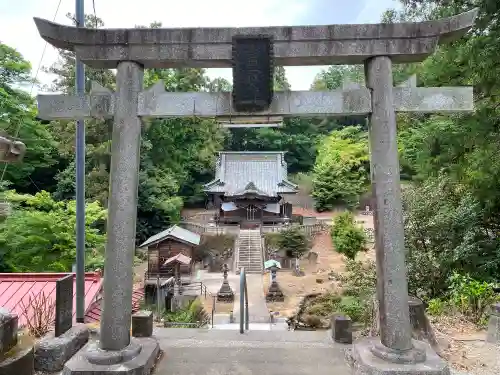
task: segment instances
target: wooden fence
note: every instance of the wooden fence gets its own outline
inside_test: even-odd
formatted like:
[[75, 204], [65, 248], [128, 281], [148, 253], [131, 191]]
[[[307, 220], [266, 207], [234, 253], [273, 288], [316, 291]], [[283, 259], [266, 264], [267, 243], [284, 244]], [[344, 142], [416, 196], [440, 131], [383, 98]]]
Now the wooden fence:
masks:
[[207, 224], [196, 222], [181, 222], [180, 225], [183, 228], [199, 234], [209, 233], [218, 235], [223, 234], [232, 234], [239, 235], [239, 231], [240, 229], [239, 225], [233, 225], [219, 226]]
[[[325, 230], [329, 227], [329, 226], [322, 222], [318, 222], [313, 224], [299, 225], [297, 227], [305, 232], [307, 235], [312, 236]], [[288, 228], [287, 226], [283, 226], [275, 225], [273, 226], [263, 226], [262, 228], [262, 233], [278, 232]]]

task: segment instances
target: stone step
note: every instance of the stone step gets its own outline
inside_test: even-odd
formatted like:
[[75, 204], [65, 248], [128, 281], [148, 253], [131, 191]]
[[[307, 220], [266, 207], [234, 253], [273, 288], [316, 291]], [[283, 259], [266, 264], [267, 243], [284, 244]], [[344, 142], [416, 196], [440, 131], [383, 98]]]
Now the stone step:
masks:
[[159, 341], [161, 349], [166, 353], [156, 367], [155, 375], [184, 375], [188, 374], [207, 375], [263, 374], [284, 375], [350, 375], [352, 371], [345, 362], [344, 353], [346, 346], [332, 342], [328, 332], [322, 331], [313, 332], [272, 330], [268, 331], [254, 329], [241, 334], [236, 330], [215, 330], [157, 328], [154, 333]]
[[242, 266], [249, 267], [262, 268], [261, 262], [254, 261], [250, 261], [242, 260], [237, 263]]

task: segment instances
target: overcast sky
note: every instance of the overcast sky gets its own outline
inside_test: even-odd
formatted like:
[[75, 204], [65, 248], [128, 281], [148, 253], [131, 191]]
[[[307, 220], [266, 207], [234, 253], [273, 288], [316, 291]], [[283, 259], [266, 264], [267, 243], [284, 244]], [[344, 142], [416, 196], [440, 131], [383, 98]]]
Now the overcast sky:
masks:
[[[179, 1], [145, 0], [94, 0], [96, 13], [104, 22], [106, 27], [114, 28], [121, 27], [132, 27], [136, 25], [147, 25], [154, 21], [159, 21], [166, 27], [225, 27], [300, 25], [352, 23], [378, 23], [382, 14], [386, 9], [399, 6], [395, 0], [188, 0]], [[37, 69], [45, 43], [39, 36], [32, 18], [37, 17], [53, 20], [59, 0], [0, 0], [0, 41], [15, 48], [32, 63], [34, 75]], [[308, 90], [316, 74], [324, 67], [286, 67], [287, 77], [294, 90]], [[71, 24], [65, 15], [69, 12], [74, 13], [75, 0], [62, 0], [55, 22], [65, 24]], [[44, 55], [42, 66], [49, 66], [57, 60], [57, 50], [49, 45]], [[231, 69], [209, 69], [208, 74], [213, 78], [220, 76], [231, 81]], [[52, 77], [40, 72], [37, 78], [44, 83], [49, 83]], [[85, 13], [93, 13], [92, 0], [85, 0]]]

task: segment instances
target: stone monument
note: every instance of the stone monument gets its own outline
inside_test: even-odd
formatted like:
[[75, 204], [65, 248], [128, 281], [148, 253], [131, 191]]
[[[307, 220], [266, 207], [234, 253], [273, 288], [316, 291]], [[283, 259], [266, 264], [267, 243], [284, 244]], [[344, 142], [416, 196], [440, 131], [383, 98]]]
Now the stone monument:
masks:
[[227, 279], [228, 275], [228, 271], [229, 269], [227, 264], [224, 264], [222, 268], [223, 272], [223, 282], [217, 294], [217, 301], [224, 302], [233, 302], [234, 300], [234, 294], [229, 284]]
[[496, 344], [500, 344], [500, 303], [492, 305], [488, 323], [487, 342]]
[[[234, 120], [250, 115], [254, 117], [341, 116], [369, 116], [369, 135], [377, 260], [378, 298], [380, 305], [380, 337], [359, 341], [353, 345], [354, 374], [448, 374], [449, 368], [426, 344], [412, 340], [409, 314], [396, 127], [396, 112], [439, 113], [473, 111], [473, 93], [471, 87], [448, 87], [428, 88], [416, 87], [415, 78], [401, 86], [393, 87], [392, 64], [420, 62], [431, 55], [439, 44], [451, 42], [459, 38], [472, 27], [477, 9], [445, 19], [415, 23], [244, 28], [121, 29], [90, 29], [70, 27], [34, 18], [41, 37], [55, 47], [73, 51], [82, 62], [93, 68], [117, 69], [116, 93], [95, 85], [89, 95], [38, 95], [39, 117], [45, 120], [97, 118], [114, 118], [112, 145], [108, 231], [105, 262], [104, 297], [100, 347], [89, 348], [82, 359], [68, 362], [66, 373], [91, 374], [103, 363], [113, 363], [117, 366], [144, 366], [159, 349], [153, 339], [130, 340], [131, 303], [141, 124], [143, 118], [187, 117], [230, 118]], [[248, 47], [252, 47], [252, 40], [266, 38], [271, 40], [270, 56], [274, 65], [291, 66], [346, 64], [365, 64], [366, 86], [350, 85], [338, 90], [323, 92], [276, 92], [266, 109], [251, 113], [235, 111], [230, 92], [165, 92], [163, 82], [158, 82], [146, 90], [142, 89], [143, 68], [231, 67], [233, 63], [234, 39], [249, 38]]]

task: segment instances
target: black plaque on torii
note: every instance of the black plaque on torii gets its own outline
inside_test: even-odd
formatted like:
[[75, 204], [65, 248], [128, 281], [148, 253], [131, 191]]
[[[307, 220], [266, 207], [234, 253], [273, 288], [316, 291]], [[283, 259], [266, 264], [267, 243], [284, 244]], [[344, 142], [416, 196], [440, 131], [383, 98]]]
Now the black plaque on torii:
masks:
[[232, 93], [234, 109], [239, 112], [259, 112], [267, 110], [271, 104], [273, 98], [274, 74], [273, 47], [272, 37], [263, 35], [257, 35], [253, 36], [234, 36], [232, 49], [233, 75], [233, 91]]

